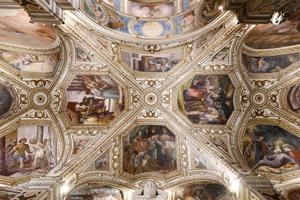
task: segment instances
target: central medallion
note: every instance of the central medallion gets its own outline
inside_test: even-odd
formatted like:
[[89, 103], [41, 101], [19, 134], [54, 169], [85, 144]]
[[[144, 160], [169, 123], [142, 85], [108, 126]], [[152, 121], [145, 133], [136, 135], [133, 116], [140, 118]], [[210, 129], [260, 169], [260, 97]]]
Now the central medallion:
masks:
[[151, 106], [155, 106], [158, 102], [158, 97], [156, 93], [152, 91], [148, 91], [150, 92], [146, 92], [144, 96], [144, 101], [146, 105]]

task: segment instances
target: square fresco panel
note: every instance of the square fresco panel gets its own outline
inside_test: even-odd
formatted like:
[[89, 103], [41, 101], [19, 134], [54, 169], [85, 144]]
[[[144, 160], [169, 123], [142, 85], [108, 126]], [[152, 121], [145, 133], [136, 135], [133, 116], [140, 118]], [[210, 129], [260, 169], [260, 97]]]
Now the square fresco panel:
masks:
[[77, 188], [69, 193], [65, 200], [123, 200], [123, 192], [120, 190], [107, 186], [99, 186], [91, 184], [87, 186]]
[[249, 72], [256, 73], [271, 73], [278, 72], [283, 69], [284, 69], [293, 64], [299, 61], [300, 59], [299, 53], [290, 53], [292, 54], [283, 55], [273, 56], [255, 57], [244, 54], [243, 55], [242, 59], [244, 64]]
[[181, 49], [176, 50], [176, 51], [168, 53], [155, 54], [137, 53], [122, 51], [121, 52], [121, 57], [122, 61], [132, 68], [132, 69], [136, 71], [147, 72], [165, 72], [170, 70], [180, 62], [183, 58], [183, 53]]
[[290, 133], [283, 129], [276, 126], [268, 125], [259, 125], [252, 127], [248, 127], [245, 134], [243, 138], [243, 156], [245, 160], [248, 164], [251, 169], [261, 171], [275, 173], [281, 173], [292, 170], [299, 169], [300, 159], [300, 138]]
[[287, 100], [290, 107], [294, 112], [300, 113], [300, 84], [298, 84], [293, 86], [292, 86], [289, 91], [288, 94]]
[[177, 161], [176, 152], [176, 142], [175, 135], [167, 128], [163, 126], [150, 126], [139, 126], [130, 132], [127, 136], [123, 137], [123, 170], [128, 173], [135, 175], [147, 172], [154, 172], [159, 173], [166, 174], [177, 169], [176, 159]]
[[186, 200], [211, 200], [224, 199], [229, 200], [232, 198], [225, 198], [229, 196], [228, 195], [227, 188], [224, 186], [220, 184], [216, 183], [204, 183], [202, 184], [197, 184], [189, 185], [178, 191], [176, 191], [174, 200], [175, 199]]
[[0, 146], [2, 150], [0, 156], [0, 175], [14, 177], [21, 177], [26, 175], [30, 175], [35, 176], [44, 174], [57, 164], [57, 140], [55, 136], [51, 130], [49, 126], [23, 126], [12, 132], [0, 138]]
[[120, 85], [119, 85], [112, 79], [107, 75], [80, 75], [75, 77], [67, 89], [67, 97], [68, 101], [67, 110], [72, 125], [82, 124], [89, 125], [106, 125], [121, 113], [124, 108], [124, 100], [123, 91]]
[[234, 87], [227, 75], [196, 75], [195, 77], [187, 82], [180, 88], [178, 96], [178, 105], [180, 110], [192, 123], [197, 124], [226, 124], [226, 123], [234, 109], [233, 102]]

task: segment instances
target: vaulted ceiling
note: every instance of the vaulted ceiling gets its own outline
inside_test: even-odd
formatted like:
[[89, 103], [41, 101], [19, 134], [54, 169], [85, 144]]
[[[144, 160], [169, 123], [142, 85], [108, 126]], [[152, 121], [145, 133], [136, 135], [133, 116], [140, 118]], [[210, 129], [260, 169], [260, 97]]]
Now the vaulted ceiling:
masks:
[[[223, 10], [233, 8], [229, 1], [193, 0], [156, 0], [152, 1], [134, 0], [125, 0], [37, 1], [13, 1], [7, 0], [0, 4], [0, 199], [69, 199], [110, 199], [119, 200], [146, 199], [145, 188], [150, 181], [158, 187], [156, 198], [173, 200], [204, 199], [242, 200], [271, 199], [298, 199], [300, 195], [300, 132], [299, 122], [300, 104], [300, 38], [299, 19], [295, 16], [276, 26], [270, 23], [255, 25], [240, 23], [235, 12]], [[266, 2], [257, 5], [268, 8]]]

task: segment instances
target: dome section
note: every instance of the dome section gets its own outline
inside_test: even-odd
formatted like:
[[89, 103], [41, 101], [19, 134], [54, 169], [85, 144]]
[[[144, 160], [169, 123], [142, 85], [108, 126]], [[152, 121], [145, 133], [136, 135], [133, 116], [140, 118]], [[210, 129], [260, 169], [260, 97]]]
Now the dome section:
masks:
[[[169, 38], [174, 36], [201, 28], [213, 21], [221, 12], [218, 8], [218, 4], [214, 1], [200, 1], [197, 3], [190, 2], [195, 6], [191, 6], [189, 9], [183, 10], [182, 6], [180, 13], [173, 13], [177, 10], [174, 8], [173, 1], [163, 3], [163, 5], [155, 6], [158, 3], [148, 3], [144, 6], [138, 4], [146, 4], [136, 1], [132, 2], [132, 6], [126, 5], [127, 13], [122, 10], [118, 10], [110, 6], [105, 3], [94, 0], [84, 0], [82, 4], [81, 9], [85, 15], [86, 15], [96, 23], [102, 27], [120, 32], [120, 33], [141, 38]], [[112, 2], [111, 5], [115, 5], [116, 2]], [[187, 3], [186, 7], [189, 7]], [[133, 13], [130, 13], [131, 9]]]

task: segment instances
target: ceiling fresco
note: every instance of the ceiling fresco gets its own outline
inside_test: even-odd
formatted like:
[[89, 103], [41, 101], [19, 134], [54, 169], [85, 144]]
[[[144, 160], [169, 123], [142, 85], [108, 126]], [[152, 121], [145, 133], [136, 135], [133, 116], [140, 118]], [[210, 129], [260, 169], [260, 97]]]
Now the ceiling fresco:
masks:
[[286, 46], [290, 46], [299, 44], [300, 40], [300, 28], [299, 17], [298, 19], [296, 18], [295, 20], [286, 22], [277, 26], [274, 25], [270, 23], [271, 24], [264, 24], [258, 25], [253, 29], [250, 31], [245, 41], [245, 44], [250, 47], [258, 49], [262, 49], [277, 48]]
[[[276, 27], [269, 24], [256, 26], [238, 23], [235, 13], [219, 8], [220, 1], [198, 0], [178, 0], [174, 1], [154, 0], [149, 3], [143, 0], [82, 0], [72, 9], [64, 10], [64, 23], [57, 24], [38, 22], [32, 23], [26, 12], [19, 8], [0, 8], [0, 199], [65, 200], [89, 199], [112, 200], [135, 200], [148, 199], [173, 200], [221, 199], [226, 200], [294, 199], [299, 194], [300, 158], [300, 122], [299, 118], [300, 102], [299, 81], [300, 49], [294, 22], [287, 21]], [[32, 13], [46, 17], [46, 13], [36, 10]]]
[[180, 110], [192, 123], [197, 124], [226, 124], [227, 121], [234, 109], [233, 103], [233, 99], [234, 87], [230, 80], [228, 76], [224, 75], [210, 76], [201, 75], [197, 75], [188, 82], [182, 86], [180, 92], [178, 96], [178, 105]]
[[24, 126], [20, 127], [16, 130], [6, 135], [0, 139], [1, 145], [4, 151], [4, 152], [1, 156], [1, 169], [0, 174], [3, 176], [7, 176], [17, 178], [28, 176], [39, 176], [44, 174], [56, 165], [58, 159], [57, 154], [58, 149], [57, 144], [57, 139], [54, 134], [48, 126], [40, 126], [32, 125], [30, 126]]
[[0, 9], [0, 44], [11, 44], [16, 46], [32, 48], [47, 48], [56, 45], [56, 41], [57, 37], [55, 32], [47, 26], [42, 24], [36, 23], [30, 23], [30, 19], [25, 11], [20, 9], [11, 9], [7, 10], [3, 9]]

